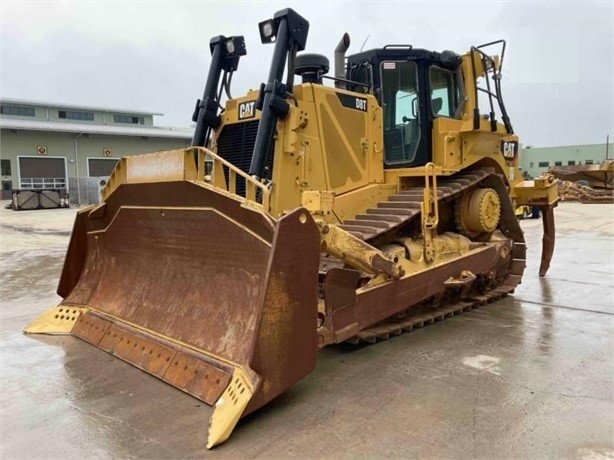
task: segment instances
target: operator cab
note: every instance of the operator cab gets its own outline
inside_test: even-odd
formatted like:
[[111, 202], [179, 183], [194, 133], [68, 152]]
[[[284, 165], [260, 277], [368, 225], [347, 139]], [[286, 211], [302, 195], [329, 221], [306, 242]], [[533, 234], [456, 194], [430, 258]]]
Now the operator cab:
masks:
[[383, 110], [385, 168], [413, 167], [422, 166], [431, 161], [433, 120], [438, 117], [461, 118], [463, 93], [460, 55], [450, 51], [434, 52], [421, 49], [415, 49], [410, 45], [388, 45], [381, 49], [375, 49], [348, 56], [346, 78], [352, 82], [347, 84], [350, 91], [374, 94]]

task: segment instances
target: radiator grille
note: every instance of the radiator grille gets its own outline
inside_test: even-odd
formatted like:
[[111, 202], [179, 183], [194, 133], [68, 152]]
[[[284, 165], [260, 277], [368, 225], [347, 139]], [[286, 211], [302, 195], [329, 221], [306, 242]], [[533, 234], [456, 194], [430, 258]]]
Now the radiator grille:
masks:
[[[249, 173], [252, 156], [259, 124], [259, 119], [250, 121], [226, 125], [223, 127], [217, 140], [217, 154], [239, 168], [246, 173]], [[237, 176], [236, 187], [236, 193], [241, 196], [245, 196], [245, 182], [243, 178]], [[267, 172], [266, 177], [270, 179], [270, 172], [272, 167], [273, 157], [270, 151], [266, 162]], [[227, 181], [229, 172], [225, 171]]]

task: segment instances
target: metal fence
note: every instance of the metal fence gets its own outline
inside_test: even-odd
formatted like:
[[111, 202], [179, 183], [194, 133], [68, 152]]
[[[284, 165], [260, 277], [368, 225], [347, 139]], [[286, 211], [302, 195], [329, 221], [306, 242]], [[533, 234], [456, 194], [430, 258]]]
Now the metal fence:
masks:
[[71, 203], [83, 205], [98, 204], [101, 202], [101, 198], [100, 193], [107, 181], [109, 177], [82, 177], [80, 178], [69, 178], [69, 186]]

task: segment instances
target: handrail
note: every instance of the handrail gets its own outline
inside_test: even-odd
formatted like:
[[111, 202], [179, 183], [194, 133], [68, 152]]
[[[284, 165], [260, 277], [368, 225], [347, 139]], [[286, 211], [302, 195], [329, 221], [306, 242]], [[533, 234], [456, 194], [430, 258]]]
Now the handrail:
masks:
[[[488, 95], [490, 110], [489, 118], [491, 125], [491, 131], [496, 131], [497, 127], [494, 110], [493, 98], [497, 101], [501, 114], [502, 120], [507, 132], [510, 134], [514, 133], [501, 93], [501, 74], [503, 62], [505, 54], [506, 44], [505, 40], [497, 40], [481, 45], [471, 47], [473, 76], [475, 83], [475, 101], [476, 106], [474, 110], [474, 129], [479, 129], [479, 121], [478, 92], [483, 92]], [[474, 53], [479, 55], [483, 66], [486, 88], [478, 87], [477, 80], [477, 75], [475, 66]], [[495, 58], [487, 54], [483, 48], [501, 44], [501, 50], [499, 64], [496, 65]], [[492, 70], [492, 77], [494, 90], [491, 89], [491, 82], [488, 72]]]
[[423, 243], [424, 259], [427, 264], [433, 263], [435, 259], [436, 253], [434, 242], [439, 221], [439, 210], [436, 167], [434, 163], [430, 162], [425, 165], [425, 186], [423, 190], [423, 200], [421, 204], [421, 220], [423, 236]]
[[[213, 166], [211, 172], [210, 177], [205, 176], [205, 182], [247, 201], [251, 204], [262, 208], [263, 210], [268, 211], [271, 191], [269, 187], [248, 174], [209, 149], [202, 147], [193, 147], [193, 149], [203, 153], [207, 161], [213, 162]], [[245, 196], [239, 195], [236, 190], [237, 180], [237, 175], [245, 180]], [[199, 168], [204, 168], [204, 164], [199, 164]]]

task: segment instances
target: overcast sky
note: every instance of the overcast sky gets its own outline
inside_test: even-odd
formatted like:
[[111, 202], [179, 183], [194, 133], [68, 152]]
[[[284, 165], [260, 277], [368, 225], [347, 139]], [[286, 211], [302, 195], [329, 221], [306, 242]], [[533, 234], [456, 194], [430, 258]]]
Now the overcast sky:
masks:
[[365, 49], [401, 42], [438, 51], [450, 49], [462, 54], [471, 46], [502, 38], [508, 42], [504, 66], [503, 93], [515, 130], [524, 144], [537, 147], [576, 144], [604, 143], [608, 133], [614, 139], [613, 1], [549, 2], [524, 1], [506, 2], [365, 1], [209, 2], [98, 1], [82, 2], [4, 1], [0, 2], [1, 23], [0, 97], [144, 110], [165, 113], [155, 121], [159, 126], [190, 126], [195, 99], [201, 97], [210, 59], [208, 41], [214, 35], [245, 35], [248, 53], [233, 80], [233, 94], [238, 95], [266, 80], [273, 47], [260, 44], [256, 23], [273, 16], [276, 10], [292, 7], [310, 22], [307, 50], [327, 55], [332, 62], [334, 48], [344, 32], [349, 32], [352, 41], [349, 53], [359, 51], [366, 38]]

